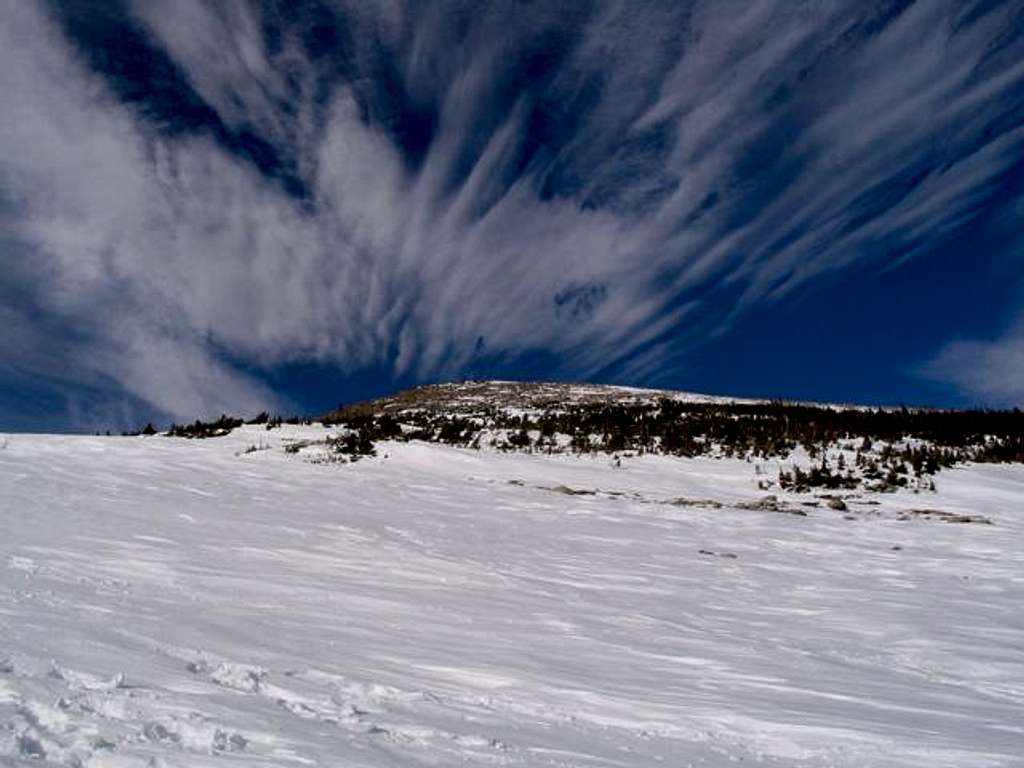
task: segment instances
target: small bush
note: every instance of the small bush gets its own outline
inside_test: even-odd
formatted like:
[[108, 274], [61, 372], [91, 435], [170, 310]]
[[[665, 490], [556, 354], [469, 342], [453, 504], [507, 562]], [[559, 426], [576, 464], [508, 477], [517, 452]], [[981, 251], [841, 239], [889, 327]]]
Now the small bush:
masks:
[[192, 439], [201, 439], [226, 436], [234, 429], [242, 426], [244, 420], [222, 415], [216, 422], [203, 422], [198, 420], [188, 425], [172, 425], [167, 434], [172, 437], [180, 437]]
[[328, 438], [327, 443], [334, 453], [343, 456], [348, 457], [351, 461], [355, 461], [364, 456], [376, 456], [376, 448], [372, 440], [372, 431], [364, 427], [334, 438]]

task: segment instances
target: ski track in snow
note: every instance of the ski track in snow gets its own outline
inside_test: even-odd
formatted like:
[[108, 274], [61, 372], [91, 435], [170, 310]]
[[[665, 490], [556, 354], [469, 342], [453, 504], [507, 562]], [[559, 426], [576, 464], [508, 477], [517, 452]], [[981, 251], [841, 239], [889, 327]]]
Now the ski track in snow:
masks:
[[[509, 455], [419, 444], [381, 444], [381, 456], [351, 465], [317, 465], [282, 452], [283, 441], [324, 436], [320, 427], [244, 428], [225, 438], [206, 440], [13, 435], [0, 455], [0, 764], [84, 766], [581, 766], [1024, 766], [1024, 468], [983, 465], [942, 471], [934, 494], [904, 492], [850, 500], [848, 513], [805, 505], [806, 517], [735, 507], [760, 498], [752, 465], [739, 460], [631, 458], [615, 469], [607, 457]], [[925, 508], [986, 516], [993, 526], [898, 518], [907, 510]], [[779, 495], [796, 507], [814, 498]], [[271, 449], [241, 453], [262, 439]]]

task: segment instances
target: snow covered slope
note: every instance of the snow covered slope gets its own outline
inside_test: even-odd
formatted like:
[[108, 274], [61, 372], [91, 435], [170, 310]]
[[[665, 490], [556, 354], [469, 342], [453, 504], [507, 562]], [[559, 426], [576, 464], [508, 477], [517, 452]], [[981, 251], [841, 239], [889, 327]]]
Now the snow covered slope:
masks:
[[[625, 458], [504, 454], [415, 443], [380, 445], [378, 457], [351, 464], [318, 464], [281, 450], [287, 440], [323, 437], [323, 427], [286, 427], [269, 432], [254, 426], [211, 440], [13, 435], [0, 455], [0, 764], [111, 766], [690, 766], [1021, 766], [1024, 754], [1024, 467], [989, 465], [942, 471], [935, 494], [898, 493], [851, 498], [842, 512], [809, 495], [764, 502], [751, 464], [737, 459]], [[960, 515], [984, 515], [992, 524], [952, 524]]]

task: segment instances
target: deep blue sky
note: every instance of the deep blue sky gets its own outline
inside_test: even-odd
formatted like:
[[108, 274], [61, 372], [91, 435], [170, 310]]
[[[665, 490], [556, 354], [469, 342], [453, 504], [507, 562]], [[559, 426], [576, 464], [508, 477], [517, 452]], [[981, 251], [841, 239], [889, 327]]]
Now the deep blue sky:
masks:
[[880, 403], [1005, 406], [1024, 402], [1024, 3], [944, 1], [844, 2], [457, 2], [0, 0], [0, 430], [92, 430], [263, 409], [309, 413], [420, 382], [467, 377], [560, 378], [681, 388], [727, 394]]

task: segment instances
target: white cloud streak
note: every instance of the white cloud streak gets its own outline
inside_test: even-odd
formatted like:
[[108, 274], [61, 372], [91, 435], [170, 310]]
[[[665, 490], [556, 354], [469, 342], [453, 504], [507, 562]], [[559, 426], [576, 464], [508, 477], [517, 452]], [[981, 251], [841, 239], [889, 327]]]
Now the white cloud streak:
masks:
[[925, 376], [951, 384], [976, 404], [1022, 407], [1024, 403], [1024, 318], [1021, 318], [1003, 335], [992, 341], [960, 340], [947, 345], [922, 371]]
[[[207, 134], [163, 133], [116, 98], [108, 83], [88, 69], [40, 5], [2, 0], [0, 32], [0, 189], [8, 202], [2, 219], [32, 256], [32, 296], [49, 315], [81, 329], [86, 338], [61, 365], [69, 381], [116, 379], [122, 391], [175, 418], [280, 405], [275, 395], [224, 357], [264, 370], [290, 362], [319, 361], [352, 370], [380, 364], [420, 378], [457, 373], [472, 361], [480, 338], [490, 353], [513, 356], [541, 349], [558, 357], [564, 374], [589, 375], [617, 361], [630, 376], [642, 377], [685, 348], [666, 339], [675, 328], [722, 330], [753, 305], [780, 298], [806, 281], [863, 260], [879, 242], [903, 245], [900, 258], [927, 251], [928, 243], [971, 217], [991, 186], [1021, 154], [1024, 137], [1019, 126], [982, 141], [977, 126], [997, 118], [1002, 97], [1024, 81], [1024, 66], [994, 46], [1012, 11], [1005, 7], [958, 31], [953, 2], [918, 3], [860, 47], [848, 41], [862, 15], [860, 4], [700, 3], [689, 6], [606, 2], [585, 18], [582, 34], [547, 86], [564, 99], [602, 82], [574, 132], [510, 184], [506, 182], [530, 127], [532, 98], [521, 92], [512, 104], [492, 104], [501, 63], [539, 34], [566, 24], [555, 11], [503, 6], [476, 19], [468, 36], [454, 42], [450, 27], [470, 8], [454, 3], [424, 21], [401, 2], [352, 7], [354, 77], [335, 85], [328, 105], [320, 102], [323, 73], [292, 32], [270, 51], [251, 2], [135, 3], [132, 12], [229, 130], [251, 130], [271, 142], [309, 187], [309, 199], [299, 200]], [[420, 166], [413, 170], [392, 139], [359, 109], [359, 76], [372, 77], [370, 38], [389, 45], [410, 98], [436, 104], [436, 134]], [[886, 179], [919, 176], [910, 190], [861, 219], [868, 189]], [[558, 310], [556, 295], [602, 285], [604, 300], [579, 313]], [[551, 197], [539, 194], [542, 184], [567, 167], [580, 179], [576, 191]], [[732, 285], [737, 299], [727, 306], [709, 305], [699, 291]], [[479, 148], [466, 176], [451, 185], [470, 145]], [[952, 362], [984, 351], [958, 348], [947, 359]], [[614, 196], [609, 205], [582, 205], [600, 193]], [[800, 97], [768, 99], [775, 90]]]

